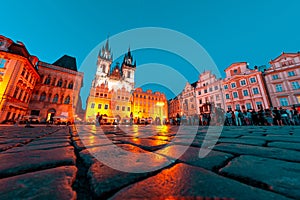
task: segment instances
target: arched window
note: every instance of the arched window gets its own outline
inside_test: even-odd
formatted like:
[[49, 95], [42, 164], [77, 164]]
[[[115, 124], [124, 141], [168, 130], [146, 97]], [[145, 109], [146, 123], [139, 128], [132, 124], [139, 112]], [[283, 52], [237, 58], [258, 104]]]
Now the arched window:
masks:
[[73, 82], [70, 82], [68, 86], [69, 89], [73, 89]]
[[44, 84], [49, 85], [51, 81], [51, 80], [50, 76], [49, 76], [45, 79]]
[[46, 93], [44, 92], [43, 92], [40, 97], [40, 101], [45, 101], [46, 97]]
[[64, 104], [69, 104], [70, 102], [70, 96], [67, 96], [64, 102]]
[[53, 99], [53, 103], [57, 103], [58, 101], [58, 94], [56, 94]]
[[62, 79], [60, 79], [57, 84], [58, 87], [62, 87], [63, 82]]

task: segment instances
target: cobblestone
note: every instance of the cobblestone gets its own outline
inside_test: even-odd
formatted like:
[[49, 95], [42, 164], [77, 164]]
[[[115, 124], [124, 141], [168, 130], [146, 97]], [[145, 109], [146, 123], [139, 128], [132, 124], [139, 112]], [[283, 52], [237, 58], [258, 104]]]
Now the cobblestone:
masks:
[[[212, 128], [212, 132], [207, 136], [208, 127], [199, 127], [198, 131], [196, 136], [190, 133], [188, 127], [182, 134], [177, 134], [178, 126], [126, 126], [122, 127], [112, 126], [97, 127], [93, 126], [51, 126], [34, 125], [34, 128], [26, 129], [20, 126], [0, 126], [0, 199], [126, 199], [146, 198], [157, 199], [174, 199], [215, 198], [253, 199], [300, 199], [299, 187], [300, 179], [300, 127], [295, 126], [275, 127], [224, 127], [220, 136], [216, 129]], [[216, 141], [215, 145], [205, 149], [210, 152], [203, 158], [199, 158], [199, 151], [205, 140], [211, 142]], [[112, 166], [132, 168], [135, 173], [118, 170]], [[101, 158], [109, 158], [112, 163], [108, 163]], [[150, 166], [152, 170], [145, 170]], [[99, 131], [104, 131], [103, 136]]]

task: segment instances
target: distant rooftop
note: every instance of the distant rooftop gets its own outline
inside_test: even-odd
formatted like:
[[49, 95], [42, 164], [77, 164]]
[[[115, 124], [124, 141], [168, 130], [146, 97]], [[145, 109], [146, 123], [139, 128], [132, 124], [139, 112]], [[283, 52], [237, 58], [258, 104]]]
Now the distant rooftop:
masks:
[[63, 56], [53, 63], [53, 65], [59, 66], [65, 68], [72, 70], [77, 71], [77, 68], [76, 59], [77, 58], [73, 57], [67, 55], [65, 55]]

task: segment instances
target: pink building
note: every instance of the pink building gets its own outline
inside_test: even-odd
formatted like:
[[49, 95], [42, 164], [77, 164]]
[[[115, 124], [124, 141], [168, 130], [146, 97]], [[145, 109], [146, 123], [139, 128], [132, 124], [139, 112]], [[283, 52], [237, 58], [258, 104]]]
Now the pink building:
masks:
[[300, 103], [300, 52], [296, 53], [283, 53], [275, 59], [270, 61], [271, 67], [265, 71], [265, 78], [267, 86], [268, 91], [270, 96], [273, 107], [285, 107], [294, 105]]
[[262, 73], [256, 69], [253, 70], [248, 68], [248, 64], [245, 62], [238, 62], [230, 65], [229, 67], [225, 69], [226, 77], [223, 81], [223, 86], [225, 98], [225, 104], [227, 109], [237, 110], [258, 109], [262, 106], [264, 108], [269, 108], [270, 106], [263, 78]]

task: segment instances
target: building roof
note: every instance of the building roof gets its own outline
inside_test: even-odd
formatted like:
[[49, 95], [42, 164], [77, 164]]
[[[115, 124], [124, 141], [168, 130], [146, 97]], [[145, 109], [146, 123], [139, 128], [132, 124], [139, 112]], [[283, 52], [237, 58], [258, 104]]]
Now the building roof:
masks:
[[247, 64], [247, 62], [237, 62], [233, 63], [228, 67], [225, 69], [223, 70], [226, 71], [231, 68], [237, 66], [244, 64], [248, 65]]
[[77, 68], [76, 59], [77, 58], [73, 57], [67, 55], [65, 55], [63, 56], [53, 63], [53, 65], [59, 66], [61, 67], [75, 71], [77, 71]]
[[190, 85], [195, 88], [197, 85], [197, 83], [198, 81], [195, 82]]
[[282, 52], [281, 54], [274, 59], [270, 61], [270, 65], [271, 64], [275, 62], [279, 62], [278, 61], [285, 57], [293, 57], [300, 56], [300, 52], [294, 53], [288, 53]]

